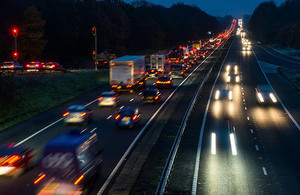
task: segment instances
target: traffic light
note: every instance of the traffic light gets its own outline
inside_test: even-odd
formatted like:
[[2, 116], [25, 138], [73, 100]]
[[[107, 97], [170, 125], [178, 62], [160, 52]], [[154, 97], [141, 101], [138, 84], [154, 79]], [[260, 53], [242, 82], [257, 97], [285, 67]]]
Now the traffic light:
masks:
[[14, 52], [13, 55], [14, 60], [17, 61], [18, 57], [18, 52]]
[[92, 52], [94, 61], [96, 58], [96, 54], [97, 56], [96, 51], [94, 51]]
[[97, 32], [96, 31], [96, 27], [94, 27], [96, 26], [92, 27], [92, 35], [95, 36], [96, 36]]
[[12, 31], [13, 35], [13, 37], [17, 37], [18, 35], [18, 29], [14, 28]]

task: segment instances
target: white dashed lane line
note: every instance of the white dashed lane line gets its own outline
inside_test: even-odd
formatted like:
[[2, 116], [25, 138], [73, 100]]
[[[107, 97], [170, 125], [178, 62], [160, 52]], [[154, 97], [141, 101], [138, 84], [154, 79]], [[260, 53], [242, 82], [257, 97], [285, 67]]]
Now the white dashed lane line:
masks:
[[247, 118], [248, 122], [250, 119], [248, 116]]
[[111, 115], [106, 118], [109, 119], [113, 116]]
[[253, 135], [254, 132], [253, 129], [250, 129], [250, 131]]
[[256, 144], [255, 147], [258, 152], [259, 150], [259, 148]]
[[92, 133], [96, 130], [98, 129], [96, 128], [92, 129], [90, 132]]
[[120, 109], [124, 108], [124, 106], [121, 106]]
[[129, 102], [131, 102], [135, 99], [133, 98], [129, 100], [131, 101]]
[[262, 167], [262, 168], [264, 175], [268, 175], [265, 167]]

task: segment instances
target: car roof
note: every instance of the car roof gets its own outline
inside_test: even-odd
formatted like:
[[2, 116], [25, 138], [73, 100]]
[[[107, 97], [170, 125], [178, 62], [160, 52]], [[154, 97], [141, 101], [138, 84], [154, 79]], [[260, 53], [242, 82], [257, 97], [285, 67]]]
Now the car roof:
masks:
[[11, 147], [3, 145], [1, 145], [0, 148], [0, 155], [10, 155], [19, 154], [23, 153], [26, 149], [25, 147], [19, 147], [21, 146], [15, 147]]
[[227, 75], [230, 76], [237, 76], [239, 74], [232, 72], [231, 72]]
[[101, 95], [115, 95], [117, 93], [109, 91], [104, 91], [106, 92], [102, 92]]
[[77, 147], [89, 139], [89, 138], [92, 134], [84, 129], [80, 129], [78, 128], [76, 129], [72, 129], [67, 132], [60, 135], [49, 141], [46, 145], [46, 147], [58, 147], [69, 148], [73, 148], [73, 149]]
[[80, 109], [84, 109], [87, 107], [84, 105], [73, 105], [68, 108], [69, 109], [76, 109], [74, 108]]
[[134, 111], [138, 108], [132, 107], [124, 107], [119, 110], [120, 111]]
[[269, 85], [258, 85], [257, 88], [259, 88], [261, 90], [272, 90], [271, 86]]
[[225, 84], [223, 84], [219, 86], [219, 89], [222, 90], [230, 90], [230, 89], [229, 85]]

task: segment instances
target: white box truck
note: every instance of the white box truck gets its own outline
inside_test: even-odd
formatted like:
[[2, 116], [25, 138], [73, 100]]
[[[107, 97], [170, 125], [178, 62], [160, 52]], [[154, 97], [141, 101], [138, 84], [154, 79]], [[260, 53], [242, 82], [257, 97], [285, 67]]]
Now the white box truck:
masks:
[[155, 53], [150, 56], [150, 69], [158, 69], [156, 70], [162, 73], [165, 71], [165, 67], [166, 55], [162, 53]]
[[145, 86], [145, 56], [138, 56], [128, 55], [110, 61], [109, 73], [110, 75], [110, 85], [113, 91], [128, 91], [133, 92], [136, 90], [140, 87]]

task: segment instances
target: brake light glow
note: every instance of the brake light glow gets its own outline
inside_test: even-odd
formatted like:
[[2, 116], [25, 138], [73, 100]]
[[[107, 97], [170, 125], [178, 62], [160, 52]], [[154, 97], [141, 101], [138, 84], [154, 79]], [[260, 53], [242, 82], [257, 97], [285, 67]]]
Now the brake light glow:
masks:
[[39, 64], [35, 64], [35, 67], [39, 67]]
[[64, 118], [65, 116], [69, 115], [69, 112], [68, 112], [64, 114], [63, 115]]
[[111, 63], [111, 66], [114, 66], [115, 64], [116, 63]]
[[158, 84], [159, 84], [163, 83], [160, 81], [155, 82]]
[[113, 97], [112, 99], [113, 101], [116, 100], [116, 97]]
[[158, 100], [159, 96], [157, 96], [156, 95], [155, 100]]
[[168, 84], [169, 84], [172, 82], [170, 81], [165, 82]]
[[118, 85], [112, 85], [112, 88], [117, 88]]
[[169, 74], [170, 75], [173, 73], [170, 71]]
[[118, 120], [120, 117], [119, 113], [115, 118], [115, 120]]
[[131, 85], [127, 85], [126, 88], [131, 88], [133, 86]]
[[101, 101], [103, 98], [103, 97], [101, 97], [97, 99], [99, 100], [97, 101]]
[[74, 183], [74, 185], [77, 185], [84, 177], [84, 175], [81, 175]]
[[44, 177], [45, 179], [46, 174], [41, 175], [38, 179], [37, 178], [34, 182], [34, 184], [36, 184], [42, 180]]
[[30, 67], [29, 63], [28, 65], [27, 63], [26, 67]]
[[136, 120], [137, 119], [137, 115], [134, 115], [132, 119], [132, 120]]
[[88, 113], [85, 112], [81, 114], [80, 117], [82, 117], [86, 115]]
[[14, 65], [12, 65], [8, 67], [13, 68], [14, 68]]

